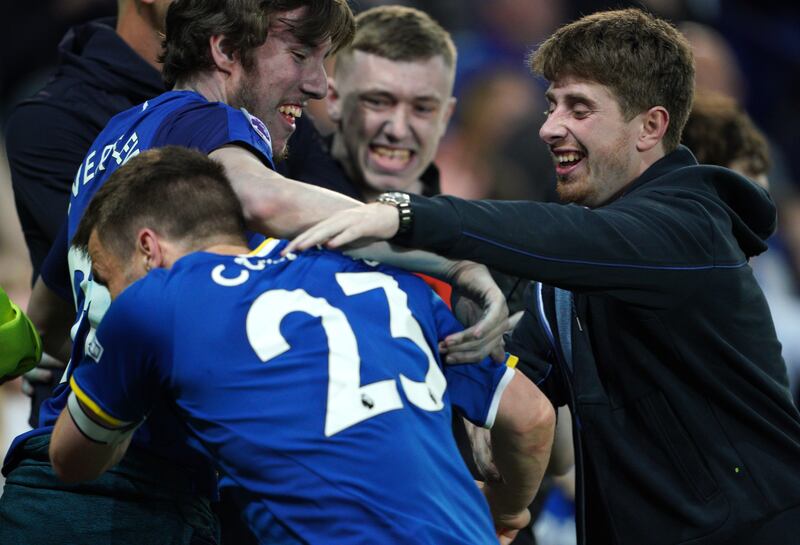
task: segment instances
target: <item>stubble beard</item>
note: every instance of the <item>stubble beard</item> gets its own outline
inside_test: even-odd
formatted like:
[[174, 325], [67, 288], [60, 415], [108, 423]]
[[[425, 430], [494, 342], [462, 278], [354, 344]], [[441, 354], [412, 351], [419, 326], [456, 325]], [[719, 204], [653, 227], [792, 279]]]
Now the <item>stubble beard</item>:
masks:
[[[592, 208], [599, 207], [606, 203], [631, 181], [626, 179], [629, 171], [629, 164], [624, 152], [627, 140], [623, 134], [615, 141], [610, 152], [600, 159], [591, 164], [588, 153], [585, 159], [586, 163], [583, 168], [580, 179], [568, 181], [568, 177], [558, 178], [556, 190], [560, 200], [564, 203], [573, 203]], [[594, 156], [598, 157], [600, 152], [595, 152]]]
[[[247, 71], [246, 76], [242, 79], [240, 87], [235, 92], [231, 100], [230, 106], [239, 109], [244, 108], [249, 113], [257, 118], [266, 124], [264, 113], [259, 110], [256, 94], [254, 91], [257, 87], [253, 81], [258, 77], [257, 67]], [[280, 150], [273, 149], [273, 158], [274, 162], [278, 163], [287, 159], [288, 155], [288, 145], [284, 145]], [[269, 131], [269, 124], [267, 128]]]

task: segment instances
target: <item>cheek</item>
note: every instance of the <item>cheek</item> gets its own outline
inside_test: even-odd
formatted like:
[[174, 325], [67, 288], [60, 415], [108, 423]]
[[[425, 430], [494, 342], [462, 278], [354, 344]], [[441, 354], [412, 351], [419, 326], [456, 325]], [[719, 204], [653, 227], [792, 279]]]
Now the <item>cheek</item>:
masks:
[[425, 120], [421, 120], [414, 124], [414, 133], [416, 134], [418, 143], [420, 147], [420, 152], [424, 155], [433, 155], [437, 148], [440, 140], [444, 134], [446, 128], [444, 123], [435, 121]]
[[352, 113], [346, 121], [345, 130], [349, 131], [354, 139], [355, 138], [360, 145], [365, 145], [380, 132], [383, 123], [382, 116], [378, 113], [362, 108], [355, 108]]

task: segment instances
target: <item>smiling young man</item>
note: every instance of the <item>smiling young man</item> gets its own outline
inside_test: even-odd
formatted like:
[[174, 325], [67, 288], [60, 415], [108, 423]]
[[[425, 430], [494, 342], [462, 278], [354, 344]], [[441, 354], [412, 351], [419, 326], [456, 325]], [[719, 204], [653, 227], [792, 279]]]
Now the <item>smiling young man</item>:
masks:
[[329, 113], [336, 126], [330, 145], [331, 153], [360, 191], [364, 201], [373, 201], [384, 191], [396, 190], [431, 196], [439, 192], [438, 172], [432, 163], [440, 141], [445, 132], [456, 102], [452, 95], [456, 61], [456, 49], [449, 34], [425, 12], [401, 6], [382, 6], [365, 11], [356, 17], [357, 30], [353, 42], [337, 54], [335, 76], [330, 78]]
[[360, 238], [383, 239], [469, 259], [542, 282], [532, 292], [529, 307], [506, 346], [520, 358], [520, 365], [557, 405], [569, 405], [574, 416], [578, 543], [626, 545], [767, 545], [787, 542], [800, 533], [800, 416], [789, 395], [787, 375], [767, 303], [748, 264], [748, 258], [763, 252], [776, 224], [775, 208], [766, 191], [732, 170], [699, 164], [679, 140], [693, 101], [694, 67], [690, 46], [672, 25], [636, 9], [594, 13], [559, 29], [532, 55], [532, 69], [550, 82], [548, 116], [539, 133], [553, 153], [560, 197], [574, 205], [510, 202], [471, 202], [450, 197], [393, 199], [335, 215], [294, 240], [288, 251], [323, 242], [334, 248]]

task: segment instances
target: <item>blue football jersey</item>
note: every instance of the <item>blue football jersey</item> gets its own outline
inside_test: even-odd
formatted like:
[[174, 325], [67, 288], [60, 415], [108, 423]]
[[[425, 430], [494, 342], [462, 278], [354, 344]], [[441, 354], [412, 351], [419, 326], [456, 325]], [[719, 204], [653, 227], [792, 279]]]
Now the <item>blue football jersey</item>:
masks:
[[103, 438], [142, 421], [160, 399], [170, 399], [197, 447], [248, 499], [242, 511], [256, 534], [267, 543], [275, 519], [301, 543], [345, 545], [358, 543], [455, 545], [497, 543], [488, 508], [460, 456], [451, 431], [452, 405], [477, 425], [492, 426], [502, 392], [515, 371], [487, 360], [477, 364], [442, 367], [437, 348], [438, 341], [461, 327], [444, 304], [418, 277], [386, 267], [369, 265], [329, 251], [313, 250], [287, 260], [279, 255], [286, 242], [268, 241], [262, 250], [241, 257], [198, 252], [181, 258], [171, 270], [155, 270], [126, 289], [114, 302], [98, 330], [95, 349], [73, 373], [70, 413], [87, 436]]
[[[66, 236], [57, 241], [47, 261], [64, 263], [61, 254], [67, 254], [77, 315], [77, 319], [72, 329], [73, 345], [71, 361], [52, 397], [43, 403], [40, 412], [40, 428], [17, 438], [9, 451], [7, 462], [12, 459], [17, 446], [32, 435], [49, 431], [66, 403], [69, 392], [68, 380], [76, 364], [80, 362], [85, 352], [92, 353], [95, 349], [95, 331], [110, 303], [110, 297], [105, 287], [93, 282], [90, 274], [91, 264], [87, 256], [70, 248], [66, 242], [72, 239], [84, 211], [94, 194], [117, 168], [144, 150], [170, 145], [179, 145], [208, 153], [230, 144], [245, 147], [270, 168], [274, 168], [269, 133], [262, 122], [244, 110], [238, 110], [219, 102], [210, 102], [194, 91], [170, 91], [113, 117], [94, 142], [77, 172], [72, 188], [67, 221], [64, 229]], [[180, 429], [174, 429], [171, 415], [167, 414], [153, 426], [144, 426], [133, 441], [161, 455], [185, 462]], [[42, 272], [48, 285], [59, 285], [60, 278], [47, 278], [48, 271], [46, 265]], [[254, 235], [259, 242], [266, 237]]]

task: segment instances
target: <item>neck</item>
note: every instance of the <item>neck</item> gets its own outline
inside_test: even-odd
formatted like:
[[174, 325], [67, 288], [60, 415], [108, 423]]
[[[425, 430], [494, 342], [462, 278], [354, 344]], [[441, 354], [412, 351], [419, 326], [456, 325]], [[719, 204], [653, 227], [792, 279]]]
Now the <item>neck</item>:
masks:
[[130, 47], [149, 64], [160, 71], [162, 66], [158, 61], [162, 46], [162, 37], [155, 20], [155, 16], [151, 5], [131, 1], [121, 3], [118, 15], [116, 31], [126, 44]]
[[338, 130], [334, 132], [331, 147], [331, 155], [343, 168], [348, 178], [361, 187], [365, 187], [363, 177], [358, 174], [357, 170], [353, 166], [355, 159], [350, 157], [342, 135]]
[[211, 102], [221, 102], [229, 104], [228, 98], [222, 75], [218, 70], [213, 72], [204, 72], [196, 75], [188, 80], [176, 82], [173, 89], [178, 91], [183, 90], [188, 90], [193, 91], [201, 95], [207, 100]]
[[206, 247], [201, 250], [205, 252], [223, 255], [238, 255], [250, 253], [250, 249], [245, 245], [238, 243], [231, 244], [223, 243], [221, 244], [214, 244]]

